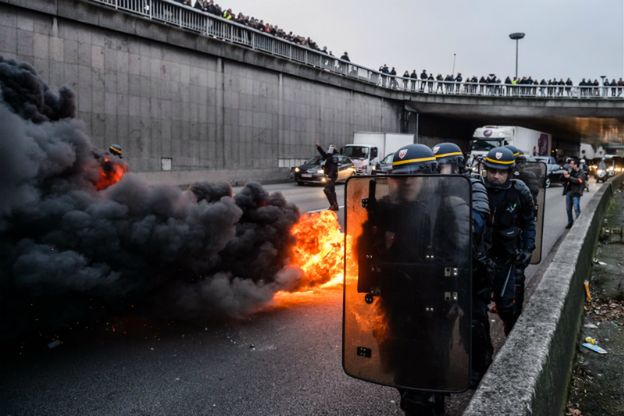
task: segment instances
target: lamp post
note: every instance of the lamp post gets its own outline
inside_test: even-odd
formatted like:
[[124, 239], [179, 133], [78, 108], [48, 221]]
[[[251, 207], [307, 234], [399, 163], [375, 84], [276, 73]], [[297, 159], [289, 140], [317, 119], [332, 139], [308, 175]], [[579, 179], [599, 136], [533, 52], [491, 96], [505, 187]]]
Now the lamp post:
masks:
[[453, 58], [452, 73], [454, 76], [455, 72], [455, 67], [456, 57], [456, 53], [453, 53]]
[[514, 32], [516, 33], [512, 33], [509, 35], [510, 39], [515, 40], [516, 42], [516, 52], [515, 71], [515, 77], [517, 80], [518, 76], [518, 41], [523, 38], [525, 37], [525, 33], [519, 32]]

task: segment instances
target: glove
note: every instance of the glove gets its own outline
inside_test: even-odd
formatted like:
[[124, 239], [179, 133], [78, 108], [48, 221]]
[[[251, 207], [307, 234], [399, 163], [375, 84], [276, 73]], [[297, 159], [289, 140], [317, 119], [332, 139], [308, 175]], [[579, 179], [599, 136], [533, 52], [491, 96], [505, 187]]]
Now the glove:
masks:
[[524, 266], [528, 265], [532, 256], [532, 251], [524, 250], [522, 250], [517, 253], [516, 258], [516, 263]]

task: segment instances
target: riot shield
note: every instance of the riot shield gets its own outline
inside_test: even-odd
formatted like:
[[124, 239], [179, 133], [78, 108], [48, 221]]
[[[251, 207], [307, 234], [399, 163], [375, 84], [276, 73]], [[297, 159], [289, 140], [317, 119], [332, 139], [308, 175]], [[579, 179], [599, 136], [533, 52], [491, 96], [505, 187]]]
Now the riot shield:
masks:
[[459, 392], [468, 388], [470, 379], [471, 275], [471, 224], [470, 220], [471, 188], [468, 178], [461, 176], [415, 176], [355, 177], [348, 180], [345, 192], [345, 269], [343, 321], [343, 368], [348, 375], [371, 382], [410, 389], [444, 392]]
[[536, 236], [535, 241], [536, 247], [532, 255], [530, 262], [532, 264], [537, 264], [541, 262], [542, 253], [543, 227], [545, 207], [546, 187], [545, 189], [547, 170], [546, 163], [527, 161], [516, 164], [518, 174], [517, 178], [521, 180], [527, 185], [530, 190], [537, 208], [536, 227]]

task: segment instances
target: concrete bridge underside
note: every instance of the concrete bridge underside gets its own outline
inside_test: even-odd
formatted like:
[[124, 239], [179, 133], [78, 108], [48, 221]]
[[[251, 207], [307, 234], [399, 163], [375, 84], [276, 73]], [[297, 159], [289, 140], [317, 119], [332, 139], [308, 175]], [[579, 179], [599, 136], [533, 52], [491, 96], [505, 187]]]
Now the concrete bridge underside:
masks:
[[624, 107], [620, 101], [598, 100], [558, 99], [554, 100], [542, 99], [497, 97], [485, 98], [461, 97], [441, 97], [421, 96], [405, 102], [405, 110], [436, 117], [444, 117], [453, 120], [469, 121], [476, 125], [492, 124], [505, 125], [520, 125], [548, 132], [563, 141], [575, 143], [586, 141], [596, 145], [609, 142], [621, 142], [624, 135]]

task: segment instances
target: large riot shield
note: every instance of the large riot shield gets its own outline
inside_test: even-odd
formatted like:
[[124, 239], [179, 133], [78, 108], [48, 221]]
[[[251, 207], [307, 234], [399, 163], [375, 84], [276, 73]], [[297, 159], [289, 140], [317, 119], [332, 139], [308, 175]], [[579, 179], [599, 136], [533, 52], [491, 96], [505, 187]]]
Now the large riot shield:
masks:
[[545, 207], [546, 188], [545, 188], [547, 172], [547, 167], [545, 163], [541, 162], [536, 162], [529, 161], [525, 162], [517, 163], [518, 178], [524, 182], [530, 190], [537, 208], [535, 249], [533, 252], [530, 262], [532, 264], [537, 264], [541, 262], [542, 253], [543, 227]]
[[428, 175], [420, 176], [356, 177], [348, 180], [345, 193], [346, 206], [344, 310], [343, 321], [343, 368], [348, 375], [368, 381], [396, 387], [443, 392], [459, 392], [468, 388], [470, 379], [471, 275], [471, 223], [470, 219], [471, 189], [468, 177]]

